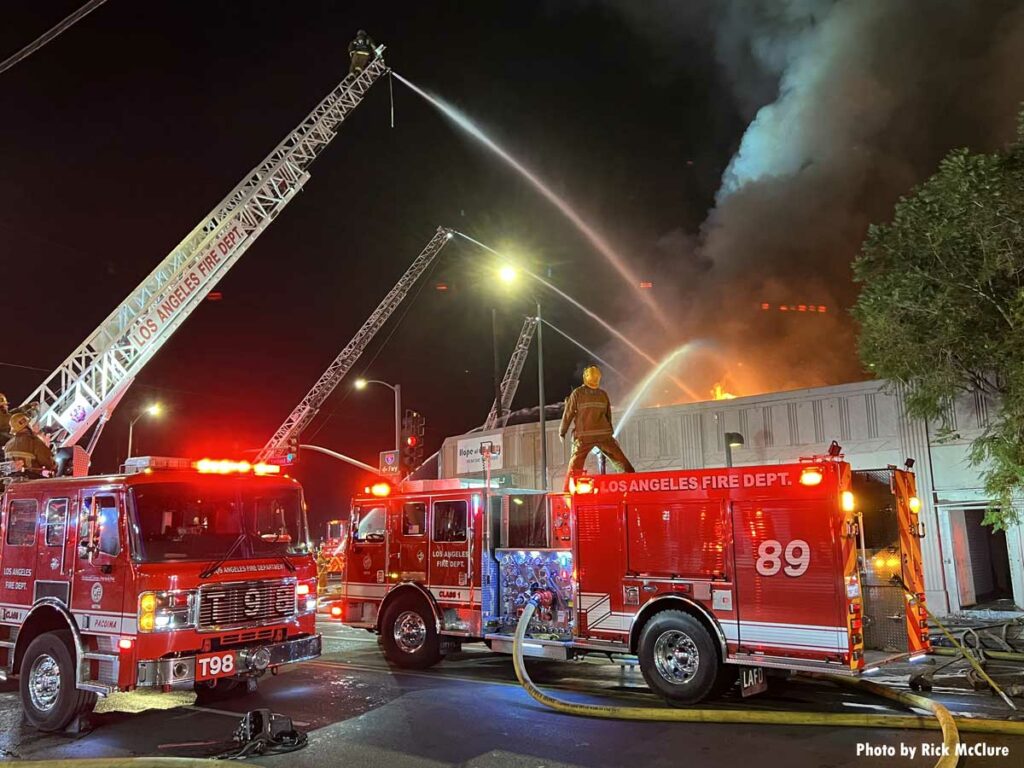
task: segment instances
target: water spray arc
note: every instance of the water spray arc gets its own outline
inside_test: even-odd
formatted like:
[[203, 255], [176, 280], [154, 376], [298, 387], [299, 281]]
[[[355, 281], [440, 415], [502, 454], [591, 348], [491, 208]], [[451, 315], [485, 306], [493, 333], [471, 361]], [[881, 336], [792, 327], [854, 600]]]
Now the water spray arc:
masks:
[[461, 112], [438, 97], [431, 95], [397, 73], [392, 72], [394, 78], [398, 80], [435, 107], [459, 127], [497, 155], [515, 170], [562, 213], [629, 284], [654, 314], [663, 326], [669, 327], [668, 319], [649, 293], [640, 290], [638, 278], [627, 265], [624, 258], [570, 206], [567, 202], [548, 187], [540, 178], [484, 133], [480, 128]]
[[629, 402], [622, 416], [618, 418], [614, 433], [616, 439], [633, 414], [641, 400], [653, 384], [676, 359], [694, 350], [699, 342], [687, 342], [664, 357], [647, 375], [635, 389]]

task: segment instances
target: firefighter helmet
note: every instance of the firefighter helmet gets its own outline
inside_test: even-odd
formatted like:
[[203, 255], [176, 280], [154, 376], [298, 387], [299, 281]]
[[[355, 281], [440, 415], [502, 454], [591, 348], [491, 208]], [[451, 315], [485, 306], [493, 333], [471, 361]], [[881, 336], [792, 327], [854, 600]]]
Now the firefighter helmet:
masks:
[[602, 374], [600, 369], [595, 365], [591, 365], [584, 369], [583, 374], [583, 382], [588, 388], [597, 389], [600, 385]]
[[12, 414], [10, 420], [10, 429], [13, 434], [21, 431], [28, 426], [30, 419], [25, 413], [17, 412]]

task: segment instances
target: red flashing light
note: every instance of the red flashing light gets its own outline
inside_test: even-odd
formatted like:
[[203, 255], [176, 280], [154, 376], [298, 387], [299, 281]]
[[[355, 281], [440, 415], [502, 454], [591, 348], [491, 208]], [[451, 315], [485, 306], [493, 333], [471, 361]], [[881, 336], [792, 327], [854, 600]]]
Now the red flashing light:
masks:
[[330, 608], [330, 615], [334, 618], [340, 618], [342, 614], [342, 609], [339, 605], [335, 605]]
[[653, 288], [653, 281], [639, 281], [639, 288], [645, 290], [649, 290]]
[[826, 306], [822, 305], [818, 305], [818, 312], [821, 313], [825, 313], [826, 311]]
[[121, 638], [118, 642], [118, 648], [121, 650], [132, 650], [134, 642], [131, 638]]
[[439, 292], [448, 292], [449, 288], [448, 284], [444, 282], [438, 282], [435, 286], [435, 290]]
[[761, 303], [761, 310], [766, 311], [770, 310], [770, 304], [765, 302], [766, 303]]
[[221, 301], [223, 297], [222, 291], [212, 291], [207, 294], [206, 300], [215, 302], [216, 301]]
[[262, 463], [253, 465], [246, 461], [220, 460], [205, 458], [195, 462], [193, 466], [199, 473], [208, 474], [247, 474], [251, 472], [258, 475], [280, 474], [281, 466]]
[[419, 442], [418, 436], [414, 435], [409, 435], [406, 439], [406, 444], [410, 447], [415, 447]]
[[307, 596], [310, 592], [310, 588], [309, 584], [301, 583], [296, 586], [296, 592], [297, 596]]
[[206, 458], [196, 461], [194, 466], [198, 472], [206, 474], [218, 474], [247, 473], [252, 470], [252, 466], [248, 461], [217, 460]]
[[385, 482], [378, 482], [366, 488], [365, 492], [370, 494], [376, 497], [381, 498], [389, 496], [391, 492], [391, 485]]

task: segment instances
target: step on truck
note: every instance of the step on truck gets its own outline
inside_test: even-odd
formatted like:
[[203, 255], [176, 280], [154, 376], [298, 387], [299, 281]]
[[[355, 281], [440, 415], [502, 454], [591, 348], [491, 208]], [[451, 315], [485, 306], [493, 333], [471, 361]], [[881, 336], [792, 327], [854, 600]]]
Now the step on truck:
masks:
[[329, 612], [344, 623], [378, 632], [386, 658], [401, 667], [426, 668], [467, 642], [485, 641], [493, 651], [511, 653], [513, 633], [527, 600], [540, 591], [541, 603], [529, 628], [524, 654], [566, 660], [587, 654], [634, 654], [648, 686], [668, 700], [694, 704], [731, 688], [741, 671], [744, 694], [764, 689], [766, 669], [817, 671], [857, 676], [887, 662], [921, 656], [929, 650], [920, 542], [923, 532], [913, 473], [896, 467], [859, 471], [835, 457], [824, 456], [789, 464], [578, 477], [568, 495], [495, 489], [461, 480], [415, 481], [394, 487], [378, 482], [353, 500], [343, 596]]
[[3, 482], [0, 551], [0, 678], [19, 676], [21, 700], [29, 723], [44, 731], [60, 730], [93, 708], [98, 696], [141, 688], [169, 690], [194, 687], [202, 698], [254, 690], [258, 678], [285, 665], [320, 656], [321, 640], [315, 629], [316, 565], [312, 554], [301, 487], [293, 479], [256, 473], [278, 467], [251, 467], [243, 462], [145, 458], [130, 460], [126, 473], [108, 476], [25, 479], [6, 477]]

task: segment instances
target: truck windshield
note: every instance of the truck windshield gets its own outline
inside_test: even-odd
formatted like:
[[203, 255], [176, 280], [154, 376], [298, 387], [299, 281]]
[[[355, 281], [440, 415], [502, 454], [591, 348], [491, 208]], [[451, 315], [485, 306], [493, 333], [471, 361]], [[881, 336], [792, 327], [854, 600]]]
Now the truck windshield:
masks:
[[244, 533], [249, 534], [232, 555], [232, 559], [262, 558], [307, 553], [308, 539], [300, 493], [297, 489], [283, 488], [271, 489], [236, 486], [210, 487], [197, 482], [140, 484], [132, 489], [136, 559], [149, 562], [217, 559]]

